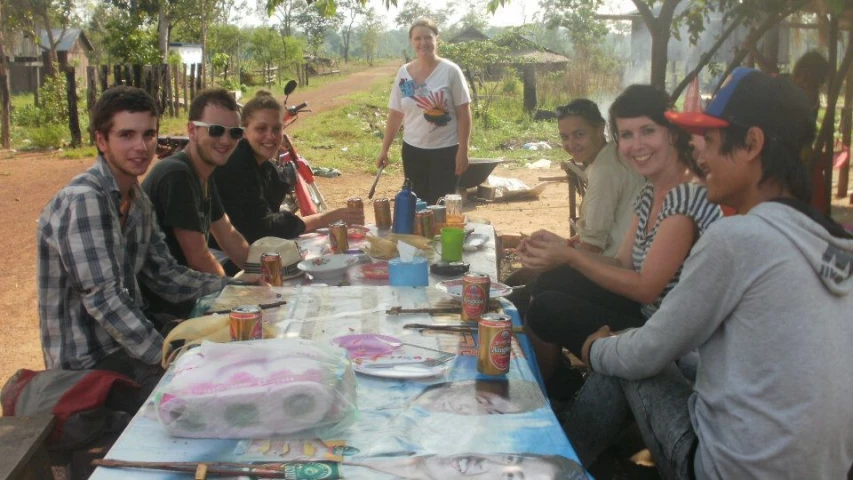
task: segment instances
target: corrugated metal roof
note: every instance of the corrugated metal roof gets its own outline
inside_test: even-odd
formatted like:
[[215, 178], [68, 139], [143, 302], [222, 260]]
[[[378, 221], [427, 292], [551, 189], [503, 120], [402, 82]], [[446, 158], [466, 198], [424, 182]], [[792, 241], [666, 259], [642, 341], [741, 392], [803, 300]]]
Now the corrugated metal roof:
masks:
[[[92, 46], [81, 29], [77, 28], [67, 28], [63, 34], [62, 29], [52, 29], [52, 33], [55, 41], [59, 37], [59, 42], [56, 49], [59, 52], [68, 51], [72, 49], [79, 37], [82, 42], [85, 49], [89, 51], [94, 50]], [[47, 48], [49, 43], [46, 29], [40, 32], [40, 43], [42, 47]]]

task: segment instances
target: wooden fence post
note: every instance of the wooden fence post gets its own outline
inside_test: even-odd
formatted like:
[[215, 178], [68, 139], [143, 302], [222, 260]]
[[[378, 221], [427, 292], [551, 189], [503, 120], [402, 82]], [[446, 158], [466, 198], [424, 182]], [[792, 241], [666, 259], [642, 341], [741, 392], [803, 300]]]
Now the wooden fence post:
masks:
[[134, 86], [141, 87], [145, 72], [144, 71], [144, 66], [140, 64], [136, 64], [132, 65], [133, 72]]
[[199, 74], [194, 79], [196, 83], [196, 93], [197, 93], [204, 89], [205, 85], [204, 84], [205, 79], [204, 78], [203, 64], [197, 64], [196, 72]]
[[177, 65], [172, 65], [173, 89], [172, 93], [173, 109], [174, 113], [173, 116], [178, 117], [180, 116], [180, 101], [179, 78], [179, 71]]
[[161, 85], [160, 100], [164, 113], [167, 109], [170, 117], [174, 117], [174, 104], [171, 100], [171, 89], [170, 66], [164, 63], [160, 65], [160, 73]]
[[158, 69], [159, 65], [154, 64], [149, 66], [146, 66], [147, 70], [147, 78], [149, 82], [149, 92], [152, 97], [155, 101], [159, 112], [163, 111], [162, 105], [159, 104], [159, 91], [160, 87], [159, 80]]
[[75, 71], [73, 67], [69, 65], [65, 65], [65, 71], [67, 90], [68, 111], [69, 123], [69, 127], [72, 139], [71, 146], [76, 148], [80, 146], [82, 142], [78, 111], [78, 102], [76, 90]]
[[124, 77], [126, 80], [126, 84], [138, 87], [140, 86], [138, 79], [134, 78], [131, 64], [125, 64], [123, 68], [124, 68]]
[[[97, 67], [93, 66], [87, 66], [87, 112], [91, 120], [91, 111], [98, 99], [97, 90], [98, 81], [97, 74]], [[94, 132], [90, 127], [88, 130], [90, 144], [95, 144], [95, 139]]]
[[187, 76], [187, 64], [182, 64], [183, 66], [182, 82], [183, 86], [183, 99], [185, 108], [189, 109], [189, 104], [192, 98], [188, 95]]
[[523, 106], [526, 113], [531, 113], [536, 109], [537, 103], [536, 81], [535, 74], [535, 64], [526, 64], [522, 66], [523, 78]]
[[190, 67], [190, 99], [195, 98], [196, 94], [196, 64], [191, 64]]
[[118, 64], [117, 64], [113, 66], [114, 76], [114, 86], [122, 85], [122, 66]]
[[108, 89], [110, 85], [108, 81], [109, 73], [109, 65], [100, 65], [100, 73], [99, 78], [101, 85], [101, 90], [102, 92]]

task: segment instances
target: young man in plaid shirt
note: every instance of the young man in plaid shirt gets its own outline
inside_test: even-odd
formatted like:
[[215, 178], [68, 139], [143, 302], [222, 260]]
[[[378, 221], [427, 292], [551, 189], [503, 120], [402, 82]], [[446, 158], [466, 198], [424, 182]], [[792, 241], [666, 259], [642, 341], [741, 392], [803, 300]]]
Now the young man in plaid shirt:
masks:
[[95, 134], [99, 155], [94, 165], [63, 188], [44, 208], [37, 223], [40, 331], [46, 368], [112, 370], [128, 376], [143, 386], [138, 397], [143, 402], [163, 373], [159, 365], [163, 338], [157, 327], [143, 312], [144, 302], [140, 290], [141, 283], [172, 301], [184, 301], [220, 290], [229, 282], [228, 278], [197, 272], [176, 263], [165, 242], [148, 198], [138, 185], [138, 177], [146, 172], [154, 157], [158, 130], [158, 112], [154, 101], [144, 90], [121, 86], [105, 91], [91, 112], [91, 126]]

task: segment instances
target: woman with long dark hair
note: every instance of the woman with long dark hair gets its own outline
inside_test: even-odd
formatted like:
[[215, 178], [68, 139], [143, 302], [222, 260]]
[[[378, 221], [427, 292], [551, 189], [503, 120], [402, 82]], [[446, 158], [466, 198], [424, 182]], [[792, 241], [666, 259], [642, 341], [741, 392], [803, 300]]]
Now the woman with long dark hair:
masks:
[[547, 381], [561, 361], [563, 346], [580, 359], [583, 341], [605, 323], [615, 330], [641, 326], [659, 306], [662, 299], [677, 283], [682, 265], [692, 246], [709, 225], [722, 216], [719, 207], [708, 202], [706, 188], [696, 179], [699, 173], [690, 155], [689, 136], [667, 120], [663, 113], [671, 108], [667, 94], [649, 85], [632, 85], [615, 100], [610, 109], [610, 128], [621, 156], [647, 181], [634, 203], [634, 218], [615, 257], [606, 257], [572, 247], [566, 239], [542, 229], [521, 242], [519, 249], [522, 264], [530, 268], [546, 270], [561, 266], [571, 267], [566, 283], [558, 290], [534, 287], [533, 298], [526, 315], [526, 323], [543, 376]]

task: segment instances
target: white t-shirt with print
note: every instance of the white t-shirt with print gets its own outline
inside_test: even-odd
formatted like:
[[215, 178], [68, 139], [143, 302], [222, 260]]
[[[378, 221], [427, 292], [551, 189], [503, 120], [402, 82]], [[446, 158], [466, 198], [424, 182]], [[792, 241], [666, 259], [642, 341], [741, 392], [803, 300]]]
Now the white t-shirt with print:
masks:
[[407, 68], [410, 64], [403, 65], [398, 72], [393, 85], [388, 107], [404, 113], [403, 124], [404, 129], [403, 140], [409, 145], [424, 149], [435, 149], [453, 146], [459, 144], [455, 107], [471, 102], [467, 83], [461, 70], [456, 64], [442, 58], [439, 63], [423, 84], [416, 85]]

